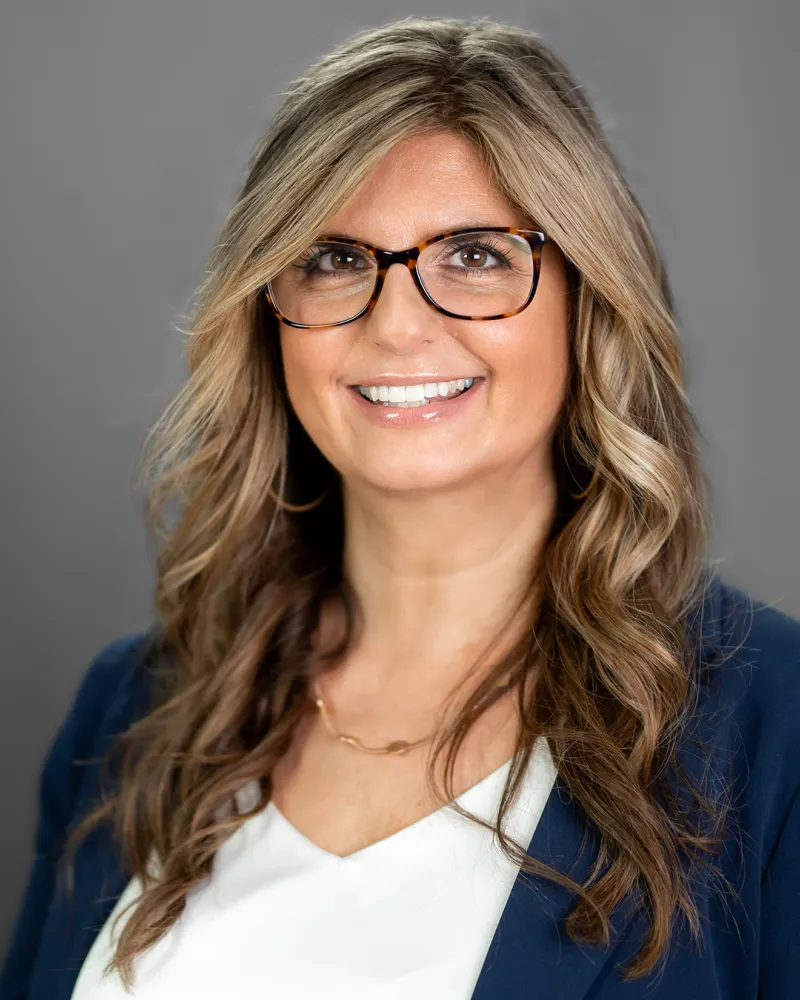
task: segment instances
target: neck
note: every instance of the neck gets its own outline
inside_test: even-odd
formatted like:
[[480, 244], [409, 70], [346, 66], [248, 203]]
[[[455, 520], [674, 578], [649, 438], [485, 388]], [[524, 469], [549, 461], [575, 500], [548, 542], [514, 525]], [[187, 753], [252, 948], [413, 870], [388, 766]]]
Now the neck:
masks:
[[345, 531], [344, 570], [358, 597], [363, 614], [363, 629], [359, 636], [353, 669], [369, 671], [369, 684], [396, 692], [430, 690], [434, 676], [448, 685], [498, 632], [510, 644], [518, 637], [531, 608], [530, 598], [515, 622], [509, 622], [509, 613], [524, 599], [551, 528], [556, 505], [556, 490], [553, 475], [522, 467], [501, 482], [486, 479], [455, 491], [389, 493], [349, 482], [344, 485]]

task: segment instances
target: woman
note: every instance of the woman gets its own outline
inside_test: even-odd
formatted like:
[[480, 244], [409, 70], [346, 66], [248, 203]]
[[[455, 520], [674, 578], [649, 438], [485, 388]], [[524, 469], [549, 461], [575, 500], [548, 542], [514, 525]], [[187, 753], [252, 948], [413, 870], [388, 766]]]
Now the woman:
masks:
[[[487, 998], [788, 998], [799, 975], [800, 767], [789, 740], [800, 703], [800, 623], [723, 583], [704, 560], [707, 534], [704, 482], [686, 398], [670, 290], [649, 228], [577, 83], [535, 35], [491, 21], [411, 18], [358, 34], [295, 81], [260, 147], [211, 259], [190, 326], [188, 381], [148, 441], [149, 519], [160, 542], [154, 628], [113, 641], [93, 662], [43, 769], [35, 865], [0, 984], [1, 1000], [210, 997]], [[167, 528], [167, 503], [177, 500], [180, 516]]]

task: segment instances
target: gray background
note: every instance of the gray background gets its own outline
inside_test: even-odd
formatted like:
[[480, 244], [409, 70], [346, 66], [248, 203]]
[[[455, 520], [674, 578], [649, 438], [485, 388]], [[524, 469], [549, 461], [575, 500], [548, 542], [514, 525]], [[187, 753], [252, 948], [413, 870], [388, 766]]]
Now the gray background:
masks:
[[702, 424], [714, 519], [712, 551], [725, 578], [794, 615], [800, 615], [797, 521], [798, 471], [797, 184], [796, 71], [797, 5], [791, 0], [545, 0], [400, 4], [383, 0], [268, 3], [251, 0], [5, 0], [0, 21], [0, 299], [3, 357], [0, 373], [2, 456], [2, 638], [5, 651], [0, 692], [3, 828], [0, 882], [0, 955], [5, 946], [31, 857], [36, 783], [44, 752], [90, 659], [112, 638], [149, 625], [154, 564], [131, 480], [145, 433], [184, 377], [178, 331], [208, 251], [242, 177], [246, 159], [289, 79], [354, 30], [411, 14], [491, 17], [540, 32], [585, 85], [652, 223], [672, 277], [684, 331], [689, 396]]

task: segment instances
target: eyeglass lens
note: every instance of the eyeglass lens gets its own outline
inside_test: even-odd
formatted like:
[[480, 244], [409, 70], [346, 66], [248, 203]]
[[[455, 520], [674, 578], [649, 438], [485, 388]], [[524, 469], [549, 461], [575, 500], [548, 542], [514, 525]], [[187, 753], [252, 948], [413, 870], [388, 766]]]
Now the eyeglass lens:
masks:
[[[488, 317], [519, 309], [530, 296], [534, 273], [533, 255], [528, 241], [517, 234], [483, 231], [447, 237], [428, 246], [420, 253], [417, 268], [421, 282], [432, 299], [442, 308], [465, 317]], [[365, 307], [373, 292], [377, 276], [377, 260], [366, 250], [344, 243], [323, 241], [313, 243], [270, 282], [270, 293], [276, 306], [289, 321], [301, 324], [326, 326], [345, 321], [355, 316]]]

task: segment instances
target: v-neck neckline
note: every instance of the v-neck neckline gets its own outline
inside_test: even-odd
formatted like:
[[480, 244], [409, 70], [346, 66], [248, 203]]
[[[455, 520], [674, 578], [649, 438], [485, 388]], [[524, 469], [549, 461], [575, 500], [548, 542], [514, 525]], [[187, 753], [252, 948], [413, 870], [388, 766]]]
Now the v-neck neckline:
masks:
[[417, 820], [386, 836], [346, 855], [339, 855], [323, 848], [302, 832], [288, 820], [271, 799], [265, 808], [265, 816], [270, 816], [278, 822], [288, 836], [300, 844], [307, 851], [334, 865], [352, 865], [365, 858], [394, 847], [398, 843], [439, 822], [446, 812], [450, 815], [455, 815], [450, 808], [455, 802], [464, 807], [489, 786], [496, 782], [501, 773], [507, 771], [513, 761], [513, 757], [507, 760], [475, 784], [471, 786], [450, 802], [446, 803]]

